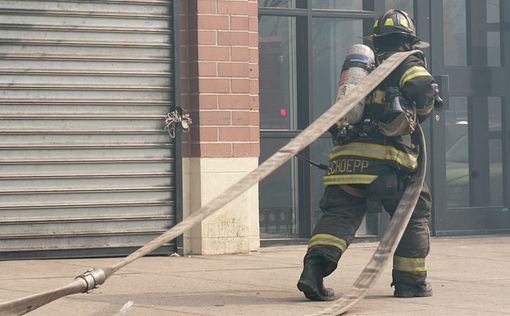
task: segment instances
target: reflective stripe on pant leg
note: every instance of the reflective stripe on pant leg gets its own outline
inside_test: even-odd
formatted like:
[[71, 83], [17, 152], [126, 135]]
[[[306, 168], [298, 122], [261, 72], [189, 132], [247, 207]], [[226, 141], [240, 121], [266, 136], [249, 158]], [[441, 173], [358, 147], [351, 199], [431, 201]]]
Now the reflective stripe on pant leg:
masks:
[[429, 240], [428, 219], [430, 215], [430, 195], [428, 194], [426, 186], [423, 188], [419, 201], [405, 232], [395, 252], [394, 261], [394, 267], [392, 272], [393, 284], [420, 285], [426, 285], [427, 271], [425, 265], [425, 258], [428, 254], [429, 250]]
[[309, 249], [316, 246], [332, 246], [338, 248], [343, 253], [344, 253], [348, 246], [346, 241], [344, 239], [328, 234], [314, 234], [310, 239], [308, 245], [308, 249]]
[[393, 270], [395, 270], [405, 272], [425, 272], [426, 270], [425, 262], [425, 258], [412, 258], [396, 256], [396, 254], [393, 259]]
[[321, 199], [320, 204], [322, 212], [321, 216], [314, 228], [312, 235], [309, 241], [308, 248], [305, 260], [312, 257], [321, 257], [328, 265], [323, 276], [325, 276], [334, 271], [342, 254], [346, 250], [362, 220], [364, 214], [365, 204], [364, 199], [355, 197], [340, 189], [336, 186], [327, 186]]

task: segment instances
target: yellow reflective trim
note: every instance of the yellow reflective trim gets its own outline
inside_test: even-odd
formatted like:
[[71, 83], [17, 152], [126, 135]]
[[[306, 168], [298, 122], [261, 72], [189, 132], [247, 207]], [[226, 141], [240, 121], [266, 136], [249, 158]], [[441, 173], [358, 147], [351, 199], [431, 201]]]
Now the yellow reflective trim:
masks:
[[410, 79], [406, 79], [407, 77], [413, 73], [418, 72], [424, 72], [430, 75], [424, 66], [413, 66], [406, 70], [402, 76], [399, 83], [399, 86], [402, 87], [405, 82], [406, 81]]
[[360, 174], [357, 174], [353, 175], [334, 175], [324, 176], [327, 177], [350, 177], [354, 176], [358, 178], [368, 179], [377, 178], [377, 175], [372, 175]]
[[422, 66], [416, 65], [418, 66], [413, 66], [407, 69], [402, 76], [402, 78], [403, 78], [411, 73], [415, 71], [427, 71], [425, 70], [427, 69]]
[[349, 175], [336, 175], [324, 176], [323, 179], [325, 185], [332, 185], [353, 184], [370, 184], [379, 176], [373, 175], [347, 174]]
[[408, 21], [405, 19], [399, 19], [399, 23], [400, 25], [405, 27], [408, 28], [409, 26]]
[[387, 146], [374, 144], [360, 143], [354, 142], [347, 145], [333, 147], [332, 153], [329, 155], [329, 159], [333, 159], [342, 156], [355, 156], [379, 159], [384, 160], [392, 160], [407, 168], [414, 169], [418, 166], [417, 157], [407, 153], [398, 150], [392, 146]]
[[389, 150], [384, 154], [368, 153], [360, 151], [353, 151], [355, 150], [348, 151], [344, 151], [337, 153], [329, 157], [331, 159], [342, 156], [354, 156], [384, 160], [392, 160], [408, 168], [415, 169], [417, 166], [417, 158], [414, 157], [408, 154], [406, 154], [393, 148], [392, 150]]
[[344, 253], [347, 247], [347, 243], [344, 239], [328, 234], [314, 234], [310, 239], [308, 244], [308, 248], [314, 247], [315, 246], [326, 245], [333, 246], [339, 248]]
[[310, 238], [311, 242], [312, 240], [321, 238], [330, 239], [337, 241], [343, 244], [346, 244], [346, 241], [342, 238], [338, 237], [334, 235], [328, 234], [315, 234]]
[[368, 158], [385, 159], [386, 155], [382, 153], [369, 153], [361, 151], [351, 150], [347, 150], [340, 152], [333, 154], [335, 155], [330, 156], [330, 160], [331, 159], [342, 156], [356, 156]]
[[400, 262], [404, 262], [419, 263], [425, 263], [425, 258], [412, 258], [408, 257], [394, 256], [394, 260], [396, 260]]
[[394, 265], [393, 269], [396, 270], [404, 272], [425, 272], [427, 271], [425, 267], [419, 267], [415, 268], [407, 267], [399, 266], [401, 267], [395, 267]]
[[410, 258], [404, 257], [394, 256], [393, 263], [393, 269], [396, 270], [406, 272], [424, 272], [426, 271], [425, 262], [425, 258]]
[[417, 108], [416, 111], [417, 115], [424, 116], [425, 116], [431, 113], [433, 109], [433, 104], [431, 104], [423, 108]]
[[394, 26], [394, 23], [392, 18], [387, 18], [384, 24], [386, 26]]
[[378, 27], [378, 26], [379, 22], [378, 24], [379, 20], [377, 18], [374, 22], [373, 27], [374, 28]]
[[362, 150], [367, 149], [379, 151], [383, 152], [389, 149], [389, 148], [393, 148], [395, 147], [383, 145], [371, 143], [355, 142], [353, 142], [346, 145], [337, 145], [333, 147], [332, 152], [340, 151], [345, 149], [346, 148], [350, 148]]
[[401, 87], [408, 81], [417, 77], [433, 77], [427, 72], [417, 72], [407, 77], [403, 82]]
[[417, 168], [418, 164], [417, 162], [417, 158], [398, 150], [397, 150], [393, 148], [392, 149], [388, 154], [385, 159], [389, 160], [393, 160], [400, 164], [401, 165], [408, 168], [413, 169]]
[[326, 245], [335, 247], [339, 249], [343, 252], [345, 251], [345, 248], [343, 248], [339, 245], [333, 242], [319, 241], [315, 242], [308, 245], [308, 248], [313, 248], [311, 247], [317, 246]]
[[373, 101], [371, 101], [375, 104], [385, 104], [385, 91], [379, 90], [375, 90], [373, 94]]

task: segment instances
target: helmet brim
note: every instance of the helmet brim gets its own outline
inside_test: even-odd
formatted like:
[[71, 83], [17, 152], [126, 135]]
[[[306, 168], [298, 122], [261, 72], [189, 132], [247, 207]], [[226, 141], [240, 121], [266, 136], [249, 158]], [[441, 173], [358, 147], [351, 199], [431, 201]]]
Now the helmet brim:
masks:
[[[426, 42], [422, 40], [418, 39], [416, 43], [414, 44], [413, 45], [414, 48], [423, 49], [430, 47], [430, 43]], [[375, 38], [381, 38], [389, 34], [380, 35], [374, 34], [370, 34], [372, 35], [364, 36], [363, 37], [363, 38], [371, 41], [374, 41]]]
[[422, 49], [424, 49], [430, 47], [430, 43], [420, 40], [412, 46], [415, 48]]

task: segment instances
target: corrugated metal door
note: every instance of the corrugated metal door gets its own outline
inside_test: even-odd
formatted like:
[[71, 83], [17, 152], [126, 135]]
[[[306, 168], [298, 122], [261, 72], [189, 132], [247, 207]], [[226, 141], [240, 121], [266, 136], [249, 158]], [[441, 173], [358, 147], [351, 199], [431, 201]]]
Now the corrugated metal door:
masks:
[[[173, 56], [171, 27], [172, 11], [171, 1], [102, 0], [16, 1], [0, 0], [0, 259], [36, 257], [58, 257], [122, 255], [145, 243], [173, 225], [175, 217], [174, 198], [174, 145], [164, 130], [164, 116], [172, 103]], [[159, 251], [173, 251], [173, 246], [169, 245]]]

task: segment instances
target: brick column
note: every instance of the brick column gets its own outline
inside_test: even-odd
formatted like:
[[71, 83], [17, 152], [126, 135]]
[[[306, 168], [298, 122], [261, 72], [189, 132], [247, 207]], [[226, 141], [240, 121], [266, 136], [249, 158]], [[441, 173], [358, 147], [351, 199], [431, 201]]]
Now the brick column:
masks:
[[[181, 92], [183, 107], [191, 113], [193, 121], [191, 132], [183, 138], [183, 152], [184, 216], [189, 215], [258, 165], [259, 147], [258, 54], [258, 6], [256, 0], [181, 0], [180, 34]], [[246, 252], [257, 249], [259, 245], [258, 212], [258, 188], [253, 188], [184, 236], [184, 251], [190, 253], [211, 254]]]

